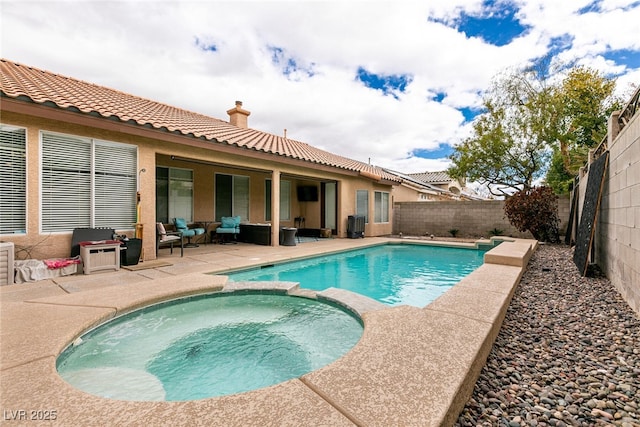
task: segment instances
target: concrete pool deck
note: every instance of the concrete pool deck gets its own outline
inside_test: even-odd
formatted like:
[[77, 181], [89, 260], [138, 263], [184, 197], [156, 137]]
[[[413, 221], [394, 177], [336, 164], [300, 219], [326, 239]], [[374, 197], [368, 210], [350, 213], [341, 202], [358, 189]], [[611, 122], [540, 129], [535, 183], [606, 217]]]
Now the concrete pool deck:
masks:
[[[86, 330], [116, 316], [157, 301], [208, 292], [229, 291], [250, 285], [226, 283], [226, 277], [206, 274], [390, 242], [421, 242], [405, 239], [367, 238], [363, 239], [328, 239], [292, 247], [271, 247], [248, 245], [203, 245], [185, 250], [185, 258], [162, 249], [160, 260], [171, 265], [147, 261], [149, 269], [62, 277], [47, 281], [0, 287], [0, 400], [3, 422], [14, 425], [29, 424], [43, 418], [55, 418], [55, 425], [220, 425], [231, 426], [270, 425], [385, 426], [392, 425], [421, 426], [452, 425], [468, 399], [493, 344], [516, 286], [536, 245], [532, 240], [509, 239], [486, 254], [484, 264], [435, 301], [423, 308], [405, 306], [389, 307], [345, 291], [330, 289], [318, 293], [318, 297], [334, 300], [350, 307], [361, 315], [365, 326], [362, 338], [352, 350], [332, 364], [296, 379], [262, 389], [235, 395], [185, 402], [144, 402], [111, 400], [94, 396], [73, 388], [58, 376], [55, 366], [56, 359], [63, 349]], [[288, 293], [313, 296], [314, 292], [299, 290], [295, 284], [273, 284]]]

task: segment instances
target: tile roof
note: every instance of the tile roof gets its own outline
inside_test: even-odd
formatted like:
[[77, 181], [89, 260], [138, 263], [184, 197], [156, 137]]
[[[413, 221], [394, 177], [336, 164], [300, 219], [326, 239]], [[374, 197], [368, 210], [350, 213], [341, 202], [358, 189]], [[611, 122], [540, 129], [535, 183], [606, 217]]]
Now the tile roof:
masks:
[[423, 182], [434, 184], [440, 183], [441, 184], [449, 183], [453, 180], [449, 176], [446, 171], [439, 171], [437, 172], [433, 172], [413, 173], [407, 174], [410, 176]]
[[[468, 200], [487, 200], [487, 199], [476, 194], [474, 190], [467, 188], [461, 189], [460, 194], [456, 194], [449, 190], [446, 190], [435, 186], [435, 184], [444, 183], [448, 183], [452, 181], [450, 177], [444, 171], [438, 172], [430, 172], [406, 174], [388, 169], [384, 169], [388, 172], [398, 176], [400, 178], [405, 182], [414, 184], [435, 192], [453, 197], [457, 199]], [[426, 179], [442, 179], [444, 174], [448, 180], [427, 182]]]
[[253, 129], [236, 127], [225, 121], [139, 97], [112, 89], [9, 61], [5, 59], [0, 59], [1, 80], [0, 84], [1, 96], [27, 102], [56, 107], [81, 114], [88, 114], [146, 127], [151, 127], [160, 131], [172, 132], [195, 138], [201, 138], [216, 144], [232, 145], [240, 148], [258, 151], [359, 173], [372, 179], [399, 182], [399, 178], [378, 167], [331, 153], [314, 147], [309, 144]]
[[419, 179], [415, 175], [417, 174], [407, 174], [389, 169], [385, 169], [387, 172], [397, 176], [402, 179], [403, 183], [409, 183], [422, 188], [439, 193], [445, 193], [453, 195], [449, 190], [446, 190], [431, 184]]

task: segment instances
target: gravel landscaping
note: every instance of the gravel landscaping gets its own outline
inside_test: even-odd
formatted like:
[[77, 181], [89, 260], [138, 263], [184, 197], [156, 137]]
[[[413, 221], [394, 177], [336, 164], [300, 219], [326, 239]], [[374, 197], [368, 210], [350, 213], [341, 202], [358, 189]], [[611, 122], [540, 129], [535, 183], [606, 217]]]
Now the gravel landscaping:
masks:
[[476, 384], [473, 395], [466, 405], [458, 420], [457, 426], [595, 426], [612, 425], [630, 427], [640, 426], [640, 318], [625, 302], [606, 277], [581, 278], [572, 259], [572, 251], [568, 246], [552, 245], [540, 245], [530, 261], [528, 268], [516, 290], [498, 337]]

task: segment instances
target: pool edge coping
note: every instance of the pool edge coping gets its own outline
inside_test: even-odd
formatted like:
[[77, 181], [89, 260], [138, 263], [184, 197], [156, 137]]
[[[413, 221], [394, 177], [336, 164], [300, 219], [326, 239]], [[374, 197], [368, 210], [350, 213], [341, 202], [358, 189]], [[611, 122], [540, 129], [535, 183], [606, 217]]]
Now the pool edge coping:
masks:
[[453, 248], [473, 250], [480, 250], [483, 248], [490, 250], [497, 247], [502, 243], [526, 240], [503, 236], [494, 236], [489, 239], [478, 239], [473, 242], [436, 241], [396, 237], [384, 238], [386, 239], [363, 243], [356, 247], [346, 250], [341, 248], [327, 251], [320, 254], [313, 254], [289, 257], [268, 261], [260, 261], [247, 265], [235, 267], [229, 267], [212, 271], [206, 274], [221, 276], [245, 270], [257, 269], [267, 265], [273, 265], [275, 266], [292, 262], [310, 259], [320, 256], [325, 256], [334, 255], [339, 253], [360, 250], [378, 246], [394, 245], [405, 245], [428, 246]]
[[[47, 389], [49, 395], [56, 395], [60, 400], [60, 405], [68, 399], [86, 401], [86, 405], [90, 410], [92, 406], [101, 414], [101, 423], [106, 419], [102, 417], [118, 416], [118, 410], [112, 413], [110, 408], [104, 413], [105, 408], [114, 407], [114, 402], [118, 402], [115, 406], [134, 409], [139, 412], [141, 403], [157, 409], [165, 408], [160, 412], [166, 412], [165, 416], [171, 416], [175, 410], [175, 421], [178, 425], [185, 422], [177, 409], [181, 407], [205, 407], [225, 405], [220, 399], [227, 399], [231, 402], [247, 398], [272, 400], [265, 396], [273, 391], [274, 387], [280, 392], [288, 395], [285, 389], [290, 387], [300, 393], [300, 382], [309, 388], [309, 379], [314, 373], [307, 374], [296, 380], [290, 380], [281, 384], [263, 389], [232, 396], [226, 396], [190, 402], [153, 402], [138, 402], [116, 401], [98, 398], [76, 390], [70, 386], [64, 387], [64, 383], [59, 377], [55, 371], [55, 362], [58, 355], [51, 354], [51, 347], [41, 352], [40, 356], [16, 365], [8, 366], [3, 363], [1, 368], [6, 379], [2, 381], [1, 389], [3, 397], [9, 397], [8, 402], [4, 403], [4, 407], [10, 410], [37, 406], [42, 408], [43, 402], [34, 402], [16, 395], [15, 383], [21, 383], [26, 389], [20, 391], [34, 398], [39, 395], [37, 390], [41, 384], [57, 384], [58, 388], [54, 390]], [[490, 266], [494, 265], [511, 270], [519, 270], [519, 273], [514, 276], [502, 286], [502, 301], [493, 321], [484, 323], [488, 328], [486, 335], [477, 346], [475, 357], [470, 362], [465, 374], [461, 378], [451, 379], [453, 385], [446, 396], [442, 394], [433, 398], [441, 402], [438, 406], [432, 400], [430, 405], [446, 408], [437, 414], [432, 414], [429, 418], [424, 425], [449, 425], [453, 423], [462, 409], [471, 392], [483, 365], [500, 328], [507, 307], [529, 259], [536, 247], [537, 242], [529, 240], [517, 239], [510, 239], [504, 243], [512, 243], [513, 245], [500, 245], [489, 251], [502, 247], [490, 262], [485, 261], [485, 265]], [[337, 398], [320, 386], [314, 385], [317, 389], [311, 394], [316, 394], [321, 401], [326, 402], [343, 416], [350, 413], [353, 418], [346, 417], [351, 422], [373, 416], [382, 419], [375, 411], [370, 412], [371, 402], [362, 402], [361, 407], [357, 402], [362, 400], [360, 395], [355, 400], [350, 398], [347, 390]], [[65, 297], [71, 297], [76, 294], [55, 297], [55, 304], [59, 304], [57, 308], [64, 307], [63, 311], [87, 311], [91, 322], [96, 322], [97, 317], [104, 318], [106, 308], [94, 305], [64, 304]], [[56, 335], [48, 345], [59, 345], [61, 340], [68, 340], [70, 335], [78, 336], [86, 329], [86, 322], [81, 325], [74, 323], [63, 323], [68, 330], [63, 331], [59, 329], [52, 330], [50, 335]], [[174, 289], [166, 295], [177, 297], [188, 296], [190, 291], [195, 294], [220, 291], [219, 286], [209, 287], [199, 284], [196, 289], [188, 283], [182, 283], [183, 287], [179, 290]], [[53, 371], [49, 370], [47, 374], [53, 378], [40, 378], [41, 381], [25, 383], [20, 382], [12, 383], [9, 379], [12, 373], [20, 371], [20, 375], [35, 376], [42, 375], [42, 367], [38, 367], [42, 363], [53, 365]], [[469, 281], [460, 292], [475, 288], [482, 293], [486, 293], [487, 278], [493, 276], [485, 271], [477, 278], [473, 276], [475, 272], [468, 275]], [[450, 312], [438, 304], [430, 308], [431, 304], [419, 310], [441, 313], [461, 319], [462, 323], [468, 325], [468, 313], [461, 314], [456, 312], [455, 307], [450, 307]], [[341, 362], [343, 364], [350, 353], [344, 356], [326, 367], [314, 372], [323, 371], [321, 375], [332, 376], [332, 371], [341, 373], [333, 383], [338, 383], [343, 379]], [[418, 414], [397, 413], [394, 408], [383, 407], [384, 417], [394, 416], [397, 423], [399, 419], [409, 424], [415, 424], [415, 418]], [[396, 384], [398, 408], [403, 408], [402, 401], [407, 398], [415, 399], [415, 395], [403, 396], [402, 391], [402, 385]], [[274, 414], [279, 412], [276, 404], [271, 412], [267, 411], [259, 416], [265, 422], [275, 422]], [[46, 298], [20, 303], [5, 303], [9, 306], [17, 304], [35, 306], [39, 304], [46, 305], [52, 303]], [[316, 402], [311, 396], [306, 396], [315, 403], [309, 409], [317, 410], [328, 416], [326, 409], [321, 403]], [[366, 378], [371, 382], [379, 381], [383, 385], [389, 378], [384, 379], [384, 372], [380, 372], [380, 378]], [[87, 298], [100, 294], [99, 290], [91, 290], [83, 292]], [[242, 419], [245, 424], [247, 414], [240, 414], [236, 420], [239, 426]], [[113, 316], [127, 310], [126, 307], [121, 307], [113, 312]], [[367, 329], [367, 312], [363, 312], [362, 316]], [[519, 265], [511, 264], [516, 258], [520, 258]], [[202, 413], [195, 411], [200, 414], [199, 418], [190, 420], [201, 422]], [[379, 310], [388, 312], [394, 309], [385, 307]], [[121, 422], [121, 418], [110, 418], [115, 422]], [[140, 295], [138, 295], [135, 304], [140, 304]], [[150, 300], [157, 299], [158, 295], [153, 294]], [[4, 345], [2, 351], [4, 359], [6, 349]], [[94, 406], [104, 404], [102, 410]], [[233, 419], [229, 419], [229, 424], [234, 426]], [[472, 319], [477, 324], [482, 322], [477, 319]], [[31, 353], [35, 354], [40, 353], [32, 349]], [[367, 413], [358, 411], [366, 408]], [[443, 398], [448, 401], [442, 405]], [[37, 324], [39, 319], [32, 319]], [[69, 328], [78, 333], [71, 333]], [[16, 406], [11, 406], [12, 399]], [[30, 375], [30, 367], [34, 368]], [[398, 243], [394, 239], [391, 243]], [[39, 323], [36, 327], [43, 327]], [[329, 395], [330, 401], [325, 399]], [[26, 405], [31, 401], [31, 406]], [[387, 349], [393, 351], [398, 349]], [[375, 396], [370, 398], [375, 400]]]

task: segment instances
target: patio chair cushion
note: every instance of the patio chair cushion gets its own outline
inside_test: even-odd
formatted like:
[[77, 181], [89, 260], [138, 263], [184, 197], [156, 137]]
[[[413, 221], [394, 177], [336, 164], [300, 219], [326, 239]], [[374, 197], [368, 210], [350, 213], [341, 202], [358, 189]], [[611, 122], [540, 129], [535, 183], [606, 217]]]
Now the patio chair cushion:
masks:
[[159, 222], [155, 224], [157, 229], [156, 252], [156, 257], [158, 254], [158, 250], [161, 245], [170, 245], [171, 253], [173, 253], [173, 244], [179, 242], [181, 250], [181, 256], [183, 256], [183, 251], [184, 245], [183, 236], [181, 231], [171, 232], [167, 232], [165, 228], [163, 223]]
[[177, 230], [182, 232], [184, 237], [191, 237], [204, 234], [205, 231], [204, 228], [189, 228], [184, 218], [174, 218], [174, 223]]
[[[216, 228], [216, 234], [220, 235], [225, 236], [233, 235], [234, 240], [240, 232], [240, 228], [241, 216], [235, 216], [233, 217], [221, 217], [221, 223], [220, 227]], [[224, 239], [220, 242], [224, 243]]]
[[239, 230], [235, 228], [224, 228], [220, 227], [216, 229], [216, 233], [221, 234], [239, 234]]
[[168, 235], [165, 228], [163, 223], [159, 222], [155, 225], [157, 225], [157, 230], [160, 242], [166, 242], [180, 240], [180, 236], [176, 234]]
[[222, 217], [221, 220], [221, 224], [219, 228], [224, 229], [230, 229], [239, 228], [240, 220], [241, 222], [241, 217], [239, 216], [236, 216], [232, 217]]

